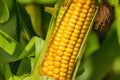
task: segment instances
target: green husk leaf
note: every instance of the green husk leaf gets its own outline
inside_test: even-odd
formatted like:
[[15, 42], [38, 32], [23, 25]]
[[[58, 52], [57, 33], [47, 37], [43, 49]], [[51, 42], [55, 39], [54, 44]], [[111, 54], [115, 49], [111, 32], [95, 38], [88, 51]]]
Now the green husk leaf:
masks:
[[120, 11], [120, 5], [116, 5], [115, 8], [115, 12], [116, 24], [117, 31], [119, 43], [120, 45], [120, 26], [119, 28], [120, 24], [120, 13], [119, 15]]
[[11, 70], [10, 71], [10, 67], [7, 63], [6, 68], [6, 79], [4, 80], [13, 80], [13, 76]]

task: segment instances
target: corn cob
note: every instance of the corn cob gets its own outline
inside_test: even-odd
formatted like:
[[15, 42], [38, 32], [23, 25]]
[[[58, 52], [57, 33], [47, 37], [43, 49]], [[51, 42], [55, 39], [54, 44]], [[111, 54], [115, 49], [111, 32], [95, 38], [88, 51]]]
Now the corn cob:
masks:
[[95, 0], [73, 0], [66, 12], [63, 18], [62, 18], [64, 10], [61, 14], [57, 19], [53, 33], [50, 40], [50, 44], [45, 54], [45, 57], [42, 64], [42, 74], [53, 78], [57, 80], [70, 80], [72, 76], [72, 74], [74, 70], [76, 60], [76, 56], [77, 56], [83, 40], [87, 31], [93, 16], [95, 12], [96, 3]]

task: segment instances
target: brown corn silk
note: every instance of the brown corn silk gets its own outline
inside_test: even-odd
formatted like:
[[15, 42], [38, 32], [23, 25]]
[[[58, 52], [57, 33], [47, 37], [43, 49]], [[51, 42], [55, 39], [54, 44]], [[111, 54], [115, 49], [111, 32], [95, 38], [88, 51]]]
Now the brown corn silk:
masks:
[[42, 75], [46, 75], [55, 79], [56, 80], [70, 80], [75, 67], [76, 59], [77, 56], [83, 40], [87, 31], [91, 21], [95, 12], [96, 4], [95, 0], [73, 0], [73, 1], [70, 5], [66, 12], [65, 13], [63, 18], [63, 15], [64, 11], [66, 8], [63, 9], [60, 14], [56, 21], [55, 26], [54, 24], [54, 29], [51, 36], [50, 43], [50, 44], [47, 50], [46, 51], [44, 59], [42, 65]]

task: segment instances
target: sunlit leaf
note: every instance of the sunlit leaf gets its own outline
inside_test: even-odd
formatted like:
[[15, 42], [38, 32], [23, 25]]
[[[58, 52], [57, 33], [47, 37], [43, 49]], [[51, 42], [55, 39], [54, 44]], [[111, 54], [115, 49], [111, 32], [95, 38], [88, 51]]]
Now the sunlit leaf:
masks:
[[0, 29], [0, 62], [4, 62], [4, 63], [13, 61], [17, 59], [17, 58], [20, 54], [24, 47], [12, 38], [8, 35], [2, 31]]

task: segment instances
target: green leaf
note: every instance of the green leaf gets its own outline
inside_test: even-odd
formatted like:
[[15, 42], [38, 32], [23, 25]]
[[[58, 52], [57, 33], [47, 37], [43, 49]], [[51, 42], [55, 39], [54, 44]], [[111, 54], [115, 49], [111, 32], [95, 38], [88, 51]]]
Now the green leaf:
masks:
[[27, 11], [30, 16], [32, 24], [32, 26], [36, 34], [42, 37], [43, 37], [43, 30], [41, 28], [43, 27], [42, 22], [43, 24], [42, 17], [42, 13], [43, 9], [42, 11], [43, 7], [35, 4], [30, 4], [25, 7]]
[[4, 80], [13, 80], [13, 76], [11, 72], [10, 67], [9, 65], [6, 65], [6, 79]]
[[5, 63], [13, 61], [15, 61], [22, 51], [24, 47], [22, 46], [20, 45], [22, 44], [20, 44], [8, 35], [2, 31], [0, 29], [0, 63]]
[[0, 0], [0, 23], [2, 23], [6, 22], [9, 18], [9, 11], [7, 6], [5, 0]]
[[36, 37], [33, 37], [29, 42], [21, 53], [19, 57], [19, 59], [22, 59], [26, 57], [33, 56], [34, 56], [35, 50], [35, 41]]
[[[5, 32], [13, 38], [17, 40], [19, 39], [19, 34], [21, 33], [17, 33], [20, 31], [18, 31], [19, 29], [17, 27], [18, 23], [17, 25], [17, 18], [16, 9], [14, 7], [14, 10], [10, 16], [9, 20], [3, 24], [0, 23], [0, 29]], [[15, 4], [14, 3], [14, 5], [15, 5]]]
[[32, 3], [35, 1], [33, 0], [16, 0], [20, 3], [27, 4]]
[[19, 24], [18, 22], [19, 25], [18, 26], [21, 31], [18, 32], [21, 32], [21, 39], [22, 37], [24, 41], [24, 39], [28, 42], [35, 34], [35, 33], [33, 29], [30, 17], [23, 6], [18, 3], [17, 3], [16, 7], [17, 5], [17, 11], [18, 13], [17, 17], [18, 15], [18, 20]]
[[96, 34], [93, 30], [88, 37], [88, 40], [86, 44], [86, 48], [84, 54], [83, 58], [84, 57], [87, 57], [91, 55], [93, 54], [91, 53], [94, 53], [97, 49], [101, 48], [100, 47], [97, 35]]
[[17, 76], [22, 76], [24, 74], [28, 74], [29, 73], [30, 75], [31, 69], [30, 59], [29, 58], [26, 58], [22, 59], [22, 60], [19, 65], [19, 67], [17, 71], [17, 75], [16, 73]]
[[116, 6], [118, 4], [119, 0], [108, 0], [109, 4], [113, 6]]

